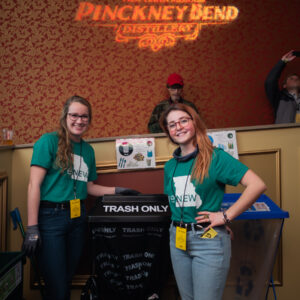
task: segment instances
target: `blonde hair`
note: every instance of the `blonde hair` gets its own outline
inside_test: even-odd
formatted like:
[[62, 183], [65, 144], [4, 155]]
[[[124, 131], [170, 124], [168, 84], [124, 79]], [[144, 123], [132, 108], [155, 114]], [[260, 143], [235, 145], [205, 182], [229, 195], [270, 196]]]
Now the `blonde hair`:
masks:
[[73, 164], [73, 158], [72, 156], [73, 152], [71, 140], [69, 131], [67, 125], [66, 119], [68, 114], [70, 105], [75, 102], [80, 103], [84, 105], [88, 108], [89, 118], [89, 123], [91, 122], [92, 116], [92, 112], [90, 103], [85, 99], [76, 95], [71, 97], [65, 102], [60, 118], [60, 126], [58, 130], [59, 141], [58, 142], [58, 148], [56, 158], [56, 165], [61, 168], [61, 173], [68, 169], [72, 168]]
[[192, 178], [202, 183], [204, 179], [208, 174], [209, 167], [211, 162], [213, 150], [213, 146], [208, 136], [207, 137], [206, 125], [201, 119], [197, 112], [191, 107], [187, 105], [179, 103], [177, 103], [169, 106], [166, 110], [162, 115], [160, 119], [160, 125], [169, 138], [174, 144], [178, 144], [171, 137], [168, 129], [167, 122], [167, 117], [171, 111], [182, 111], [186, 113], [190, 116], [194, 126], [195, 130], [195, 134], [193, 142], [195, 146], [198, 146], [199, 152], [197, 155], [194, 166], [192, 172]]

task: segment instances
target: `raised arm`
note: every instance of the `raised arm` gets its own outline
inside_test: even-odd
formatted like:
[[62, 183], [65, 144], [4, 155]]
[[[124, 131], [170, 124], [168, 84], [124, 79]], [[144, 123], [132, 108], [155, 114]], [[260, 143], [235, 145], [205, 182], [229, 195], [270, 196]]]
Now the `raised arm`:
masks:
[[293, 55], [293, 51], [295, 50], [290, 50], [288, 53], [284, 54], [282, 58], [280, 59], [284, 62], [287, 63], [295, 59], [296, 57], [297, 56]]
[[295, 57], [293, 54], [293, 50], [292, 50], [282, 56], [281, 60], [279, 60], [277, 64], [272, 68], [267, 77], [265, 83], [265, 91], [268, 99], [276, 112], [277, 107], [278, 105], [280, 88], [279, 90], [279, 79], [282, 72], [288, 62], [292, 61]]

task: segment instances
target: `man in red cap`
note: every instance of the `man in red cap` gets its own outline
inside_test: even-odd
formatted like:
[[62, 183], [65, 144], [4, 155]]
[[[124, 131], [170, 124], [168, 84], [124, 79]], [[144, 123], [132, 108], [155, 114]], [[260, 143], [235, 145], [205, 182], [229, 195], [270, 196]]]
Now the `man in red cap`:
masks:
[[174, 74], [170, 74], [167, 80], [167, 88], [170, 95], [170, 98], [159, 103], [154, 109], [151, 115], [150, 119], [148, 123], [148, 128], [149, 132], [154, 133], [164, 132], [163, 131], [159, 124], [159, 120], [161, 115], [168, 107], [174, 103], [182, 103], [191, 106], [198, 114], [198, 111], [194, 104], [190, 102], [185, 100], [181, 97], [183, 90], [184, 82], [183, 84], [183, 79], [179, 74], [173, 73]]

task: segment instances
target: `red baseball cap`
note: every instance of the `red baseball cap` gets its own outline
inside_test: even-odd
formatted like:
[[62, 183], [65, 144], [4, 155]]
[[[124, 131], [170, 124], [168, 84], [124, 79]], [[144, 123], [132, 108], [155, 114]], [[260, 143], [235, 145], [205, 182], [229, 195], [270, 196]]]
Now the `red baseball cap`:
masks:
[[167, 80], [167, 85], [170, 86], [175, 85], [175, 84], [183, 86], [184, 85], [183, 80], [183, 79], [179, 74], [175, 73], [171, 74], [170, 74]]

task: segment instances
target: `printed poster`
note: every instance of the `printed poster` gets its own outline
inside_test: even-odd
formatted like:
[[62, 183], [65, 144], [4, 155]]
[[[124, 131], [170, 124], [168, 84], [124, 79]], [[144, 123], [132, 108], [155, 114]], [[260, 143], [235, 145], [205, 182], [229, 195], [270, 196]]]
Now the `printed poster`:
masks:
[[155, 157], [155, 142], [154, 138], [134, 138], [132, 139], [117, 139], [116, 142], [117, 166], [118, 169], [136, 169], [153, 168], [156, 166]]
[[208, 132], [208, 135], [214, 146], [222, 149], [231, 155], [235, 158], [238, 159], [238, 152], [237, 145], [236, 134], [235, 130], [231, 130], [229, 131], [218, 131]]

